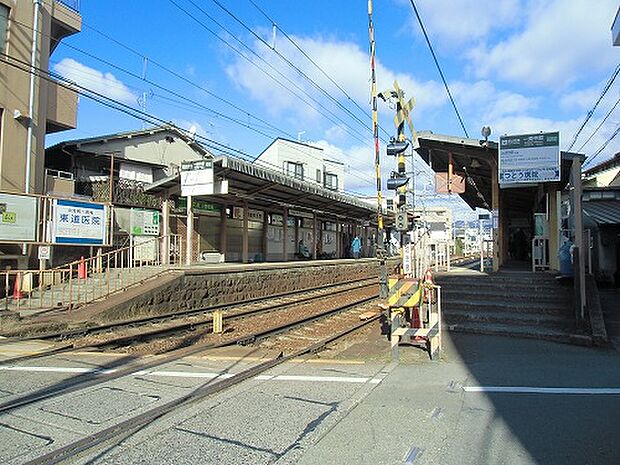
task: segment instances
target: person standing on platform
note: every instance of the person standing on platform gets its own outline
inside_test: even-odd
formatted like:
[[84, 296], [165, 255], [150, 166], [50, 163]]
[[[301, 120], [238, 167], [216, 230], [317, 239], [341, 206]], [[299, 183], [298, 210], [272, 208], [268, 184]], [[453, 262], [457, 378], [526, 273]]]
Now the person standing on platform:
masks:
[[356, 235], [353, 239], [352, 242], [351, 247], [352, 257], [356, 259], [360, 257], [361, 249], [361, 242], [360, 237]]

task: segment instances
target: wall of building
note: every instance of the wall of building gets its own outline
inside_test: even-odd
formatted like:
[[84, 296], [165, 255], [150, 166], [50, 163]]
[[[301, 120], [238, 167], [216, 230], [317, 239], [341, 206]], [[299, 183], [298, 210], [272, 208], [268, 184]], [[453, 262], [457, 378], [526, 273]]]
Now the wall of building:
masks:
[[[133, 139], [123, 138], [109, 140], [104, 143], [97, 143], [81, 144], [79, 151], [105, 155], [114, 154], [116, 161], [124, 160], [155, 165], [160, 165], [165, 167], [166, 174], [173, 174], [174, 170], [180, 168], [182, 162], [201, 159], [202, 155], [189, 146], [186, 141], [177, 136], [161, 132], [157, 132], [151, 135], [137, 136]], [[167, 140], [166, 135], [173, 138]]]
[[268, 168], [281, 170], [286, 173], [286, 162], [301, 163], [304, 168], [304, 181], [313, 182], [323, 185], [325, 172], [335, 174], [338, 178], [338, 183], [337, 190], [344, 191], [344, 167], [341, 163], [331, 160], [325, 158], [324, 149], [306, 144], [281, 139], [277, 139], [258, 157], [255, 163], [262, 165]]
[[[28, 116], [30, 89], [30, 75], [28, 71], [20, 70], [4, 62], [0, 62], [0, 107], [2, 111], [0, 118], [0, 190], [22, 192], [26, 191], [26, 155], [28, 122], [27, 117], [31, 116], [33, 121], [34, 135], [32, 142], [30, 192], [41, 193], [44, 185], [44, 143], [48, 110], [49, 87], [55, 85], [40, 78], [36, 79], [34, 113]], [[32, 1], [21, 1], [0, 0], [0, 3], [9, 7], [10, 11], [5, 53], [23, 63], [16, 63], [27, 68], [31, 60], [32, 32], [34, 7]], [[39, 38], [36, 66], [47, 71], [49, 66], [50, 45], [50, 36], [52, 29], [52, 16], [57, 21], [66, 8], [52, 0], [45, 0], [41, 7], [39, 27], [41, 31]], [[67, 19], [79, 28], [81, 19], [77, 13], [66, 11]], [[51, 98], [61, 98], [67, 92], [55, 92]], [[24, 117], [17, 119], [13, 117], [16, 110]]]

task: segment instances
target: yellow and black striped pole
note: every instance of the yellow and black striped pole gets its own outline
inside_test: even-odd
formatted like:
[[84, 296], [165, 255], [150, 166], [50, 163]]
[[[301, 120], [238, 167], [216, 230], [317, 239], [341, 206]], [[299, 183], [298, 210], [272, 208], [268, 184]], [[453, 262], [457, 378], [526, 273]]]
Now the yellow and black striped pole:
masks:
[[369, 34], [371, 61], [371, 85], [372, 107], [373, 132], [374, 140], [377, 199], [377, 225], [378, 223], [377, 235], [376, 254], [379, 261], [379, 272], [380, 298], [384, 299], [388, 297], [388, 290], [387, 273], [385, 243], [385, 233], [383, 221], [382, 204], [382, 189], [380, 165], [380, 152], [377, 103], [376, 70], [374, 28], [372, 18], [372, 0], [368, 0]]

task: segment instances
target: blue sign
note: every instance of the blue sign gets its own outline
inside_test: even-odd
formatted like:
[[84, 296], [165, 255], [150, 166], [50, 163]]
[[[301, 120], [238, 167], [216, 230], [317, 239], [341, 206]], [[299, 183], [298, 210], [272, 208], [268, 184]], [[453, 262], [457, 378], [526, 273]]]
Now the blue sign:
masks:
[[106, 237], [107, 209], [106, 205], [77, 201], [57, 199], [54, 202], [54, 216], [53, 243], [64, 244], [104, 245]]

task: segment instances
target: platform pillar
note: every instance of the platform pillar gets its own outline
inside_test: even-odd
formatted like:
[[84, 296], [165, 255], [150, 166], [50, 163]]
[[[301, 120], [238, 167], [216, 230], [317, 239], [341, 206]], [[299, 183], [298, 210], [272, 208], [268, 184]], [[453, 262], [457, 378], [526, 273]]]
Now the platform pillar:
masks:
[[162, 202], [162, 211], [161, 234], [163, 237], [163, 241], [161, 241], [161, 252], [160, 262], [164, 265], [168, 265], [170, 261], [170, 202], [169, 198], [165, 198]]
[[226, 261], [227, 245], [227, 221], [228, 217], [227, 212], [227, 205], [221, 205], [220, 216], [220, 243], [219, 250], [220, 248], [220, 253], [224, 255], [224, 261]]
[[313, 212], [313, 241], [312, 256], [313, 260], [317, 260], [317, 248], [318, 244], [317, 237], [317, 217], [316, 212]]
[[191, 265], [193, 258], [193, 237], [194, 221], [192, 201], [192, 195], [187, 196], [187, 216], [186, 239], [186, 265]]
[[285, 207], [283, 210], [283, 241], [282, 250], [283, 255], [282, 260], [284, 261], [288, 261], [288, 208]]
[[268, 244], [267, 233], [269, 225], [268, 211], [263, 211], [263, 215], [262, 236], [262, 241], [261, 248], [263, 257], [262, 258], [265, 263], [267, 260]]
[[[494, 272], [497, 272], [503, 261], [504, 247], [503, 248], [504, 229], [503, 220], [505, 215], [501, 212], [500, 195], [500, 191], [498, 177], [497, 166], [491, 166], [491, 173], [492, 203], [492, 220], [493, 242], [493, 251], [492, 268]], [[497, 219], [493, 218], [495, 215]]]
[[248, 204], [246, 200], [243, 205], [243, 210], [242, 233], [242, 263], [248, 263], [249, 259], [249, 248], [248, 225], [248, 217], [249, 213]]

